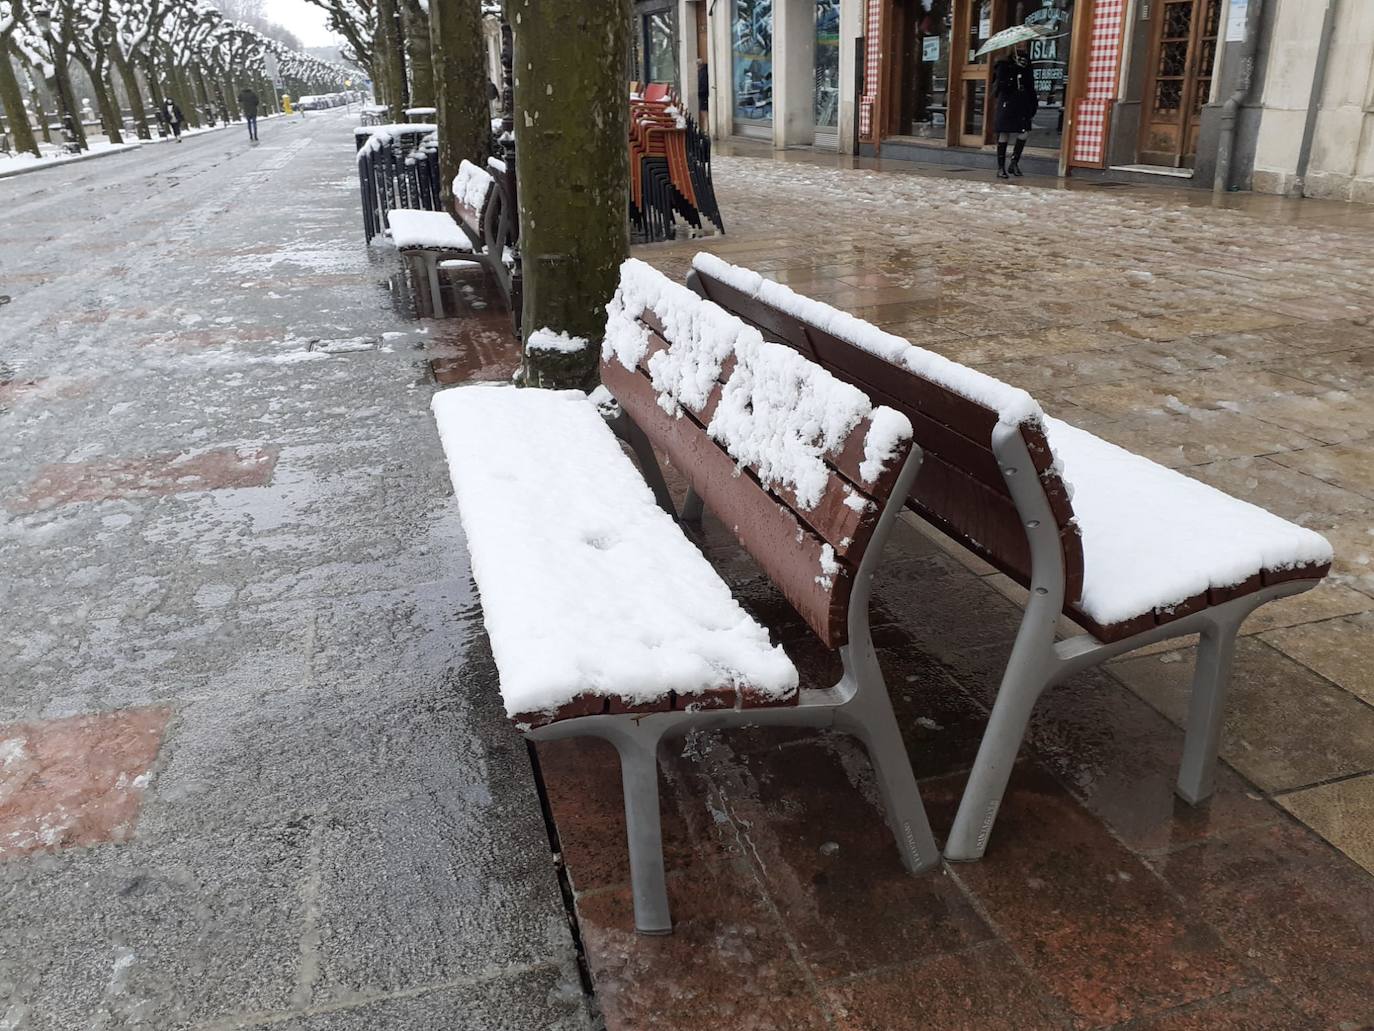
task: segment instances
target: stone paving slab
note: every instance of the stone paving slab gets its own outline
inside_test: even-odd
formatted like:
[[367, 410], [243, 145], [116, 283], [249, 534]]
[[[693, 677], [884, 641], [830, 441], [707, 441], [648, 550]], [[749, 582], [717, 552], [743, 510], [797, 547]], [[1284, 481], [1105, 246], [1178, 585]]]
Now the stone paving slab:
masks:
[[[588, 1028], [593, 1025], [526, 748], [502, 716], [441, 451], [432, 427], [427, 347], [446, 327], [413, 320], [393, 256], [362, 245], [349, 120], [329, 113], [305, 122], [264, 124], [258, 149], [226, 135], [0, 185], [7, 223], [42, 227], [32, 239], [0, 238], [0, 276], [14, 300], [0, 311], [0, 520], [0, 668], [0, 741], [59, 735], [65, 728], [158, 714], [160, 735], [127, 768], [101, 765], [99, 748], [82, 746], [87, 768], [64, 771], [94, 792], [123, 772], [142, 794], [135, 821], [115, 788], [116, 812], [0, 862], [0, 1026], [8, 1028]], [[6, 796], [15, 777], [0, 769], [0, 828], [35, 806]]]
[[[1256, 204], [1230, 198], [1219, 211], [1190, 197], [1141, 190], [1045, 192], [887, 165], [726, 148], [713, 168], [730, 235], [640, 248], [639, 256], [682, 278], [696, 249], [710, 250], [1033, 391], [1052, 413], [1328, 534], [1338, 551], [1334, 575], [1319, 590], [1263, 608], [1245, 626], [1216, 797], [1194, 809], [1173, 795], [1193, 642], [1164, 643], [1069, 680], [1042, 699], [985, 860], [909, 879], [896, 863], [862, 750], [840, 736], [767, 729], [695, 736], [661, 760], [670, 890], [677, 930], [672, 940], [633, 937], [614, 752], [574, 742], [540, 746], [541, 767], [576, 899], [580, 930], [608, 1027], [1059, 1028], [1358, 1028], [1374, 1023], [1366, 789], [1374, 770], [1374, 708], [1362, 692], [1374, 519], [1363, 470], [1374, 463], [1363, 355], [1374, 352], [1373, 216], [1345, 206]], [[1015, 634], [1024, 590], [912, 519], [874, 583], [875, 644], [938, 837], [948, 829]], [[807, 683], [831, 683], [839, 668], [721, 527], [708, 519], [701, 544], [744, 603], [789, 651]]]

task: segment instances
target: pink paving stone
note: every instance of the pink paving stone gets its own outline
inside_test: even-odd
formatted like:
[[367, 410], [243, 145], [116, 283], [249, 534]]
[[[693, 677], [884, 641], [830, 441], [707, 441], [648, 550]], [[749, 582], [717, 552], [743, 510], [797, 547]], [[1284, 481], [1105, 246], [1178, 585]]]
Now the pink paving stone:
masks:
[[127, 840], [133, 834], [151, 767], [156, 758], [171, 710], [164, 707], [149, 707], [47, 721], [0, 726], [0, 862], [36, 852]]
[[277, 457], [276, 448], [258, 449], [220, 448], [193, 454], [166, 454], [134, 459], [107, 458], [81, 462], [48, 464], [40, 469], [23, 494], [6, 503], [10, 511], [19, 514], [80, 502], [261, 486], [270, 482]]

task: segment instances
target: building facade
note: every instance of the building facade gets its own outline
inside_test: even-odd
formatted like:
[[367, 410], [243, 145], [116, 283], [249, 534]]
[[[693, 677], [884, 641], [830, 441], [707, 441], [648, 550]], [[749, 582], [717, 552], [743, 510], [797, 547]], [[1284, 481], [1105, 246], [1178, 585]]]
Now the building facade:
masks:
[[635, 0], [633, 79], [674, 82], [689, 110], [699, 110], [698, 60], [709, 65], [708, 126], [713, 136], [919, 161], [992, 168], [994, 147], [992, 74], [997, 56], [977, 53], [990, 36], [1016, 25], [1032, 25], [1041, 36], [1029, 44], [1039, 101], [1023, 164], [1039, 174], [1128, 176], [1163, 183], [1374, 201], [1374, 0]]

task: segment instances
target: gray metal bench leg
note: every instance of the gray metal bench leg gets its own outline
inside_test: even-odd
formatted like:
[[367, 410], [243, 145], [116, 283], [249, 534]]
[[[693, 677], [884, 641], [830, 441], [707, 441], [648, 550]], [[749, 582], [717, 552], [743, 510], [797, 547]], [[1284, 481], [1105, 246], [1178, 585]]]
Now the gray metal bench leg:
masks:
[[670, 934], [672, 926], [668, 902], [662, 848], [657, 756], [660, 731], [642, 730], [617, 736], [614, 741], [620, 756], [636, 929], [641, 934]]
[[1239, 623], [1214, 627], [1202, 632], [1198, 647], [1187, 721], [1183, 754], [1176, 790], [1185, 801], [1195, 805], [1209, 798], [1214, 791], [1218, 750], [1225, 719], [1225, 705]]
[[982, 857], [1034, 707], [1038, 699], [1050, 682], [1039, 670], [1017, 663], [1014, 652], [995, 702], [946, 844], [945, 857], [951, 861], [974, 861]]
[[628, 444], [635, 455], [643, 477], [652, 491], [659, 506], [670, 515], [676, 517], [676, 509], [652, 445], [641, 428], [626, 415], [622, 415], [614, 428], [618, 436]]
[[940, 856], [919, 791], [901, 733], [885, 689], [880, 683], [877, 688], [866, 692], [858, 712], [847, 713], [842, 727], [857, 737], [866, 747], [877, 779], [887, 820], [897, 842], [903, 865], [909, 872], [918, 873], [938, 865]]
[[432, 312], [435, 318], [444, 318], [444, 312], [437, 255], [431, 253], [424, 256], [430, 287]]
[[689, 487], [683, 506], [681, 518], [682, 522], [694, 525], [701, 525], [704, 515], [704, 503], [702, 498], [694, 489]]

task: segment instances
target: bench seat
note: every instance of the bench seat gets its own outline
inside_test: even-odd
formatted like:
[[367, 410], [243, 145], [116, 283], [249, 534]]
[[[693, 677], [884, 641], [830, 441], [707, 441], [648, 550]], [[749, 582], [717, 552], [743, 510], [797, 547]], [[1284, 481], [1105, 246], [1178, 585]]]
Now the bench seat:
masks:
[[402, 209], [388, 211], [392, 243], [400, 250], [430, 250], [471, 252], [472, 248], [470, 240], [453, 218], [444, 212]]
[[721, 705], [795, 704], [799, 674], [781, 648], [771, 645], [767, 631], [745, 612], [706, 559], [662, 509], [594, 405], [583, 394], [475, 384], [439, 392], [432, 403], [458, 498], [507, 714], [525, 729], [564, 718], [647, 706], [663, 709]]
[[1169, 613], [1239, 596], [1298, 575], [1309, 577], [1332, 560], [1331, 546], [1321, 535], [1054, 418], [1045, 417], [1048, 440], [1063, 467], [1063, 477], [1072, 489], [1072, 504], [1081, 536], [1084, 572], [1080, 599], [1071, 603], [1070, 615], [1101, 639], [1119, 639], [1156, 612]]

